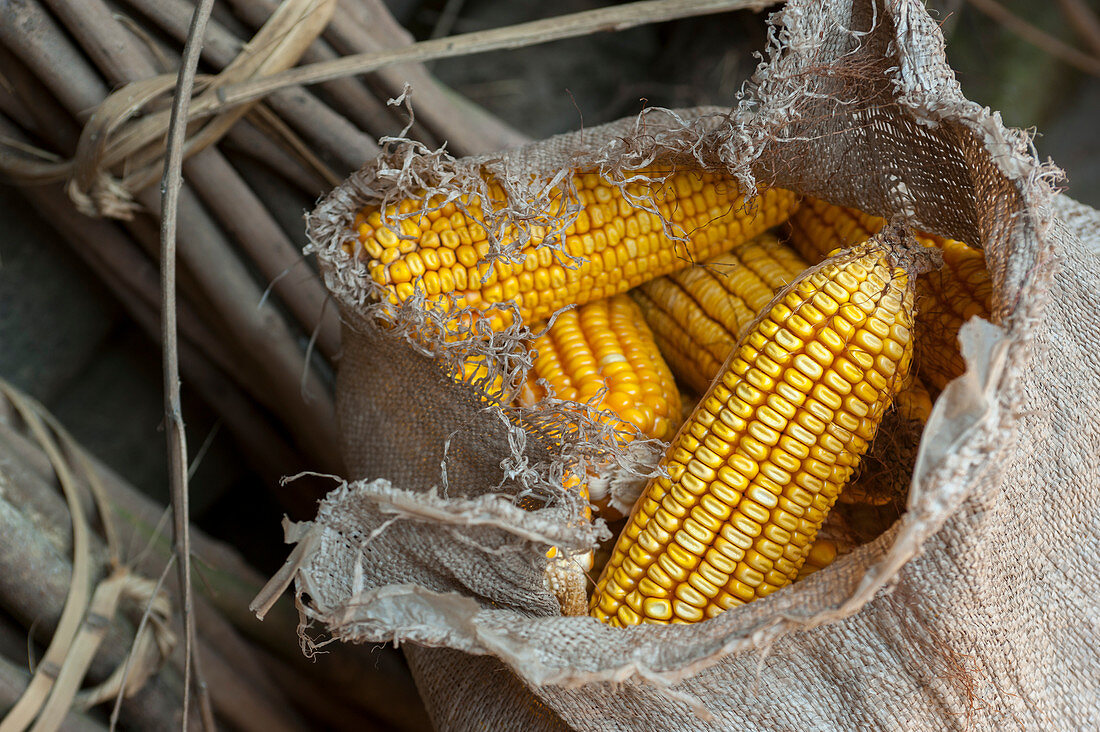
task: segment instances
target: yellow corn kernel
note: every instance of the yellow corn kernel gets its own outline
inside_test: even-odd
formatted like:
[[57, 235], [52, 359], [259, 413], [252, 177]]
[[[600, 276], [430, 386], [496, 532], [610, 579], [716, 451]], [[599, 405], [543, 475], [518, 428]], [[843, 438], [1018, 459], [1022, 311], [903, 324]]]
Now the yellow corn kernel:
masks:
[[809, 549], [803, 564], [796, 577], [796, 581], [802, 580], [811, 574], [827, 567], [838, 557], [838, 547], [835, 541], [825, 539], [817, 539]]

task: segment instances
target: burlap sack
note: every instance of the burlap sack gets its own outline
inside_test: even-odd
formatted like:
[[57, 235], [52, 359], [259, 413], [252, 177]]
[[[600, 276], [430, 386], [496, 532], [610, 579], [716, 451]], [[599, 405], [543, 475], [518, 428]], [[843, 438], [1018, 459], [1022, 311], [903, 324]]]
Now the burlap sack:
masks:
[[[328, 197], [310, 217], [310, 233], [330, 289], [344, 310], [346, 344], [338, 384], [345, 455], [356, 479], [331, 493], [314, 522], [289, 531], [297, 546], [280, 579], [295, 580], [303, 613], [316, 627], [342, 640], [403, 642], [436, 725], [443, 729], [763, 729], [1100, 728], [1100, 653], [1096, 639], [1100, 614], [1100, 421], [1095, 416], [1100, 376], [1093, 350], [1100, 341], [1100, 214], [1052, 193], [1052, 170], [1038, 164], [1025, 134], [1003, 128], [998, 115], [964, 99], [948, 65], [939, 29], [917, 0], [791, 1], [773, 19], [768, 54], [736, 109], [652, 113], [485, 158], [459, 161], [404, 145], [359, 173]], [[341, 249], [356, 210], [366, 202], [393, 201], [421, 187], [444, 192], [478, 189], [482, 165], [513, 184], [517, 209], [564, 169], [601, 166], [612, 172], [653, 161], [725, 169], [746, 179], [751, 176], [984, 247], [995, 286], [994, 323], [971, 321], [960, 334], [969, 371], [943, 392], [924, 433], [905, 516], [887, 533], [803, 582], [699, 625], [613, 629], [587, 617], [562, 618], [540, 579], [546, 545], [583, 548], [601, 531], [576, 520], [576, 506], [560, 500], [539, 511], [522, 511], [512, 496], [552, 484], [563, 454], [588, 438], [553, 428], [553, 416], [525, 432], [443, 372], [436, 357], [454, 360], [454, 345], [411, 346], [397, 329], [372, 326], [366, 274]], [[503, 372], [522, 371], [522, 358], [513, 356]]]

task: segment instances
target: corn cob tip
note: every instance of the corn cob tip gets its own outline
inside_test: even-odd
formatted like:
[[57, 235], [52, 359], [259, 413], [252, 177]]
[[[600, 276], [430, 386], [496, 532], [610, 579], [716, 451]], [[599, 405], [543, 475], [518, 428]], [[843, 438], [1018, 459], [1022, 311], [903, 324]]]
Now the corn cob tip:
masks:
[[592, 568], [593, 552], [586, 552], [575, 555], [568, 555], [554, 547], [548, 553], [549, 559], [543, 573], [544, 587], [557, 599], [563, 616], [578, 616], [587, 614], [586, 572]]
[[887, 251], [888, 259], [893, 265], [903, 267], [912, 278], [940, 268], [943, 264], [943, 256], [937, 248], [928, 246], [919, 240], [912, 229], [902, 224], [888, 224], [870, 238], [867, 243], [882, 247]]

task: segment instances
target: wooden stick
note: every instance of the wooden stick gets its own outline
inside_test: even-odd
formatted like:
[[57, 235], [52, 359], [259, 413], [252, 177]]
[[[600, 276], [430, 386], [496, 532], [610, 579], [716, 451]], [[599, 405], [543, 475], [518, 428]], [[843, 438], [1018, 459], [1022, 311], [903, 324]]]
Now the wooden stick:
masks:
[[[285, 699], [269, 670], [268, 659], [251, 643], [244, 639], [228, 620], [203, 596], [196, 596], [195, 605], [199, 623], [203, 630], [203, 639], [206, 644], [217, 649], [218, 654], [228, 668], [236, 670], [249, 681], [249, 686], [260, 696], [266, 700], [266, 705], [279, 714], [285, 716], [296, 724], [300, 723], [300, 719]], [[197, 573], [200, 582], [202, 573]]]
[[81, 130], [73, 118], [43, 86], [21, 59], [0, 44], [0, 70], [12, 95], [13, 114], [9, 116], [30, 132], [31, 128], [15, 118], [26, 117], [32, 120], [32, 127], [37, 129], [43, 140], [53, 145], [55, 152], [68, 155], [74, 151]]
[[275, 142], [252, 123], [254, 110], [246, 119], [240, 121], [227, 133], [222, 145], [241, 152], [263, 164], [303, 192], [315, 198], [331, 188], [330, 184], [291, 152]]
[[[204, 293], [222, 316], [224, 327], [233, 334], [241, 356], [253, 361], [265, 370], [275, 392], [269, 399], [276, 413], [308, 454], [315, 459], [319, 470], [339, 473], [341, 464], [336, 441], [334, 407], [328, 389], [307, 366], [304, 356], [280, 315], [270, 307], [259, 308], [262, 293], [232, 252], [221, 231], [202, 208], [193, 192], [185, 185], [180, 198], [181, 242], [180, 256], [189, 269], [197, 275], [205, 287]], [[159, 202], [156, 192], [148, 190], [138, 195], [138, 201], [157, 215]]]
[[[360, 128], [377, 136], [381, 130], [388, 130], [395, 122], [385, 106], [371, 95], [355, 79], [338, 79], [319, 86], [319, 90], [328, 94], [331, 98], [341, 100], [341, 111]], [[186, 26], [192, 4], [186, 0], [123, 0], [142, 13], [173, 38], [181, 43], [186, 36]], [[245, 47], [246, 38], [235, 34], [221, 24], [212, 21], [208, 26], [204, 40], [203, 60], [219, 71], [229, 64]], [[329, 58], [336, 58], [336, 53], [319, 39], [303, 54], [302, 61], [322, 60], [324, 49], [328, 49]], [[259, 15], [246, 6], [243, 20], [256, 29], [267, 20], [273, 7]], [[311, 118], [301, 120], [320, 137], [328, 126], [327, 122], [333, 117]], [[343, 120], [330, 131], [338, 134], [347, 121]], [[282, 112], [276, 100], [271, 98], [272, 107]], [[373, 148], [377, 154], [377, 147], [371, 139], [368, 149]]]
[[[226, 327], [225, 319], [216, 306], [206, 295], [206, 289], [197, 277], [185, 266], [178, 271], [179, 282], [184, 291], [185, 299], [207, 328], [221, 344], [221, 348], [230, 354], [233, 365], [226, 371], [237, 383], [240, 388], [269, 409], [278, 406], [269, 396], [274, 387], [265, 367], [242, 354], [231, 330]], [[123, 227], [141, 247], [153, 263], [159, 259], [159, 220], [153, 212], [138, 212], [131, 220], [122, 222]], [[157, 269], [157, 297], [155, 309], [159, 317], [160, 300], [159, 293], [159, 269]], [[156, 343], [160, 342], [158, 329]], [[224, 232], [219, 232], [219, 236], [225, 237]], [[226, 245], [232, 245], [226, 237]]]
[[286, 236], [258, 198], [221, 154], [212, 148], [196, 154], [187, 162], [186, 171], [200, 198], [235, 238], [268, 282], [274, 282], [273, 292], [279, 296], [307, 332], [318, 330], [317, 344], [322, 353], [331, 359], [338, 353], [340, 342], [340, 325], [335, 308], [324, 306], [329, 295], [303, 258], [298, 248]]
[[[451, 149], [459, 153], [485, 152], [524, 143], [527, 138], [475, 105], [464, 101], [429, 75], [423, 67], [411, 67], [385, 70], [377, 75], [388, 97], [396, 97], [402, 92], [406, 79], [415, 87], [417, 117], [423, 116], [429, 123], [417, 122], [410, 134], [420, 135], [427, 142], [435, 142], [430, 138], [449, 141]], [[384, 5], [370, 8], [370, 21], [362, 25], [358, 20], [356, 3], [341, 2], [332, 21], [325, 31], [326, 46], [314, 44], [317, 54], [301, 61], [311, 63], [330, 62], [339, 58], [338, 53], [346, 54], [403, 45], [412, 41], [408, 32], [392, 19]], [[240, 16], [255, 23], [271, 12], [277, 5], [277, 0], [231, 0], [235, 10]], [[405, 126], [399, 122], [397, 127], [371, 128], [376, 135], [393, 133]]]
[[[102, 219], [93, 219], [79, 214], [65, 195], [53, 185], [24, 186], [20, 191], [47, 222], [60, 232], [76, 254], [101, 277], [109, 277], [116, 287], [124, 289], [153, 311], [160, 311], [159, 275], [152, 262], [117, 225]], [[198, 345], [219, 368], [231, 376], [246, 390], [255, 381], [256, 375], [243, 368], [244, 363], [224, 347], [224, 335], [212, 331], [187, 301], [179, 304], [181, 327], [188, 340]], [[72, 121], [65, 111], [37, 104], [47, 142], [57, 145], [66, 121]], [[156, 257], [156, 231], [144, 226], [146, 219], [140, 216], [125, 224], [142, 242], [153, 242], [145, 250]], [[21, 130], [0, 116], [0, 134], [13, 142], [30, 142]], [[32, 90], [20, 88], [25, 98], [15, 101], [18, 112], [31, 107]], [[191, 277], [185, 277], [192, 300], [198, 293], [197, 282]], [[159, 331], [155, 326], [150, 333], [159, 343]], [[213, 309], [207, 305], [207, 314], [213, 313]], [[205, 305], [200, 296], [197, 305]]]
[[339, 184], [344, 179], [316, 155], [308, 146], [277, 114], [264, 104], [259, 104], [250, 111], [248, 117], [259, 130], [267, 135], [300, 161], [307, 169], [316, 172], [325, 182], [326, 190]]
[[[376, 51], [373, 47], [366, 52], [329, 62], [294, 68], [267, 77], [229, 85], [219, 90], [220, 104], [210, 104], [210, 110], [202, 109], [201, 115], [221, 107], [250, 101], [278, 89], [293, 85], [307, 85], [334, 78], [377, 71], [397, 64], [463, 56], [495, 50], [511, 49], [605, 31], [615, 31], [646, 24], [737, 9], [759, 10], [775, 4], [776, 0], [645, 0], [616, 6], [555, 17], [511, 26], [421, 42], [396, 51]], [[372, 8], [372, 33], [384, 26], [387, 15], [382, 10], [381, 0], [365, 0]], [[364, 46], [385, 46], [374, 36], [362, 35], [359, 42]], [[340, 33], [348, 27], [331, 24], [327, 32]]]
[[[306, 233], [302, 230], [303, 214], [311, 208], [317, 199], [286, 185], [280, 180], [271, 176], [265, 168], [256, 162], [235, 154], [228, 157], [239, 174], [254, 193], [265, 205], [286, 236], [298, 247], [304, 247], [307, 240]], [[313, 278], [317, 276], [312, 267], [307, 270], [303, 268], [287, 275], [288, 279], [295, 281], [305, 278]], [[336, 308], [336, 304], [333, 300], [327, 307]]]
[[7, 5], [4, 22], [0, 22], [0, 41], [21, 59], [53, 94], [74, 116], [83, 121], [106, 96], [109, 91], [98, 74], [85, 60], [82, 53], [65, 35], [51, 16], [36, 2]]
[[[34, 628], [35, 636], [41, 640], [48, 640], [57, 624], [71, 578], [72, 567], [36, 526], [27, 520], [5, 495], [0, 495], [0, 534], [6, 538], [0, 545], [0, 603], [23, 627]], [[181, 680], [167, 667], [144, 685], [137, 695], [123, 706], [124, 720], [128, 726], [143, 729], [177, 729], [180, 698], [175, 691], [181, 687]], [[123, 662], [132, 642], [134, 627], [122, 616], [107, 630], [107, 636], [91, 666], [93, 679], [103, 679]]]
[[[297, 714], [285, 702], [281, 691], [266, 670], [266, 655], [262, 656], [205, 600], [196, 597], [196, 613], [201, 623], [204, 648], [217, 647], [220, 653], [213, 659], [221, 668], [214, 671], [215, 685], [226, 686], [225, 676], [230, 673], [237, 679], [232, 685], [233, 695], [214, 695], [219, 714], [235, 722], [245, 721], [237, 707], [248, 702], [253, 712], [256, 722], [243, 725], [242, 729], [301, 729], [302, 725]], [[48, 459], [27, 443], [14, 443], [6, 438], [9, 434], [0, 432], [0, 455], [8, 471], [10, 499], [19, 506], [24, 516], [42, 530], [59, 553], [71, 552], [71, 537], [64, 532], [71, 522], [63, 501], [53, 488]], [[91, 552], [101, 564], [108, 555], [108, 550], [99, 536], [93, 536]], [[46, 464], [32, 467], [19, 450], [28, 450], [41, 458]], [[157, 564], [163, 564], [166, 556], [158, 553], [143, 569], [147, 572], [158, 569]], [[273, 719], [287, 719], [291, 724], [275, 725]], [[242, 701], [235, 705], [232, 698], [238, 694]], [[172, 597], [174, 588], [166, 585], [165, 589]], [[269, 711], [260, 712], [260, 706]], [[173, 600], [178, 603], [178, 594]]]
[[[24, 668], [11, 662], [0, 654], [0, 709], [10, 709], [22, 695], [30, 680], [30, 675]], [[69, 712], [60, 728], [60, 732], [106, 732], [107, 727], [87, 715], [74, 710]]]
[[[223, 345], [232, 344], [232, 366], [225, 373], [233, 378], [238, 390], [242, 390], [274, 416], [285, 415], [295, 405], [284, 402], [284, 390], [270, 372], [270, 366], [256, 361], [251, 354], [242, 352], [235, 332], [226, 326], [226, 321], [217, 304], [206, 297], [206, 290], [196, 284], [187, 291], [189, 301], [202, 318], [209, 330], [214, 333]], [[126, 228], [155, 256], [158, 236], [153, 216], [141, 215], [125, 223]], [[205, 232], [216, 238], [225, 236], [207, 218], [199, 221], [200, 233]], [[293, 435], [298, 434], [303, 425], [291, 423], [283, 425]], [[149, 331], [155, 342], [159, 342], [159, 326], [155, 326]], [[307, 466], [316, 468], [320, 462], [317, 457], [311, 455]], [[185, 204], [182, 215], [189, 219], [193, 212], [189, 204]], [[266, 414], [259, 414], [259, 422], [268, 422], [272, 419]], [[216, 397], [210, 404], [216, 408], [223, 406]], [[193, 276], [182, 280], [185, 285], [190, 281], [199, 282]], [[287, 472], [278, 472], [278, 476], [297, 473], [298, 469]], [[275, 460], [271, 468], [284, 465], [283, 461]], [[301, 399], [296, 389], [291, 398], [296, 401]], [[190, 274], [186, 268], [180, 272], [181, 277]], [[224, 402], [226, 409], [232, 406], [233, 400]], [[227, 383], [223, 388], [232, 391], [233, 387]], [[230, 414], [223, 414], [231, 423]], [[188, 235], [188, 227], [184, 226], [184, 233]], [[159, 300], [155, 312], [159, 312]], [[297, 449], [292, 454], [301, 454]]]
[[[403, 127], [394, 111], [377, 98], [361, 81], [352, 76], [319, 85], [319, 90], [327, 95], [333, 108], [337, 109], [362, 129], [378, 137], [389, 135]], [[268, 19], [276, 4], [265, 1], [257, 2], [253, 0], [227, 0], [229, 4], [252, 29], [257, 29]], [[304, 53], [299, 63], [312, 63], [336, 59], [340, 56], [324, 39], [318, 38]], [[142, 2], [177, 3], [183, 4], [186, 0], [141, 0]], [[338, 23], [343, 21], [336, 14], [332, 22]]]
[[[374, 140], [324, 104], [307, 90], [298, 88], [285, 90], [269, 97], [267, 101], [282, 117], [311, 142], [315, 149], [327, 151], [333, 159], [339, 161], [345, 173], [358, 168], [368, 159], [378, 155], [379, 149]], [[187, 22], [192, 6], [182, 0], [125, 0], [128, 4], [146, 15], [159, 27], [180, 43], [186, 38]], [[213, 22], [207, 27], [202, 57], [219, 72], [228, 66], [244, 48], [244, 43], [219, 24]]]
[[[19, 71], [20, 75], [31, 76], [16, 56], [0, 44], [0, 103], [0, 112], [16, 123], [20, 127], [33, 135], [40, 136], [41, 128], [37, 119], [27, 107], [22, 104], [15, 89], [16, 77], [14, 72]], [[38, 93], [44, 96], [45, 91], [39, 84]]]
[[[406, 123], [395, 109], [386, 105], [357, 77], [348, 77], [329, 82], [318, 88], [327, 99], [329, 105], [341, 113], [362, 129], [371, 133], [376, 140], [386, 136], [392, 136], [405, 127]], [[309, 64], [335, 60], [340, 56], [324, 39], [318, 39], [302, 56], [300, 64]], [[420, 123], [416, 121], [409, 133], [431, 147], [438, 147], [439, 141]]]
[[[308, 461], [268, 424], [270, 418], [260, 410], [220, 373], [207, 359], [205, 352], [186, 341], [180, 343], [180, 363], [186, 382], [223, 420], [241, 448], [246, 459], [267, 482], [278, 486], [280, 479], [308, 466]], [[111, 289], [131, 316], [154, 342], [159, 342], [160, 334], [158, 311], [139, 300], [119, 284]], [[275, 493], [285, 509], [297, 513], [308, 511], [308, 496], [300, 496], [285, 490], [276, 489]], [[104, 282], [111, 288], [114, 284], [112, 272], [103, 272]]]
[[[398, 51], [367, 52], [325, 63], [291, 69], [260, 79], [251, 80], [227, 86], [219, 94], [225, 106], [242, 103], [292, 85], [309, 85], [333, 78], [376, 71], [400, 63], [417, 62], [477, 54], [497, 50], [513, 49], [607, 31], [618, 31], [642, 25], [689, 17], [740, 9], [760, 10], [775, 4], [777, 0], [642, 0], [642, 1], [582, 12], [417, 43]], [[380, 14], [370, 16], [377, 25], [384, 24], [385, 18]], [[373, 6], [378, 7], [381, 0], [365, 0]]]
[[[135, 62], [127, 56], [131, 54], [138, 57], [141, 65], [151, 69], [156, 69], [156, 59], [146, 44], [135, 43], [132, 33], [120, 23], [99, 23], [102, 16], [96, 7], [82, 7], [84, 3], [71, 3], [64, 0], [45, 0], [46, 4], [76, 38], [84, 51], [91, 59], [103, 76], [110, 80], [125, 78]], [[116, 50], [122, 47], [128, 47], [129, 54], [120, 56]], [[109, 12], [104, 4], [103, 11]]]
[[[527, 142], [529, 138], [473, 103], [459, 96], [442, 84], [420, 63], [408, 63], [380, 70], [375, 76], [391, 97], [400, 96], [407, 81], [413, 89], [414, 108], [418, 122], [428, 128], [438, 139], [447, 141], [449, 148], [458, 155], [479, 154], [517, 146]], [[341, 54], [374, 53], [414, 46], [413, 36], [394, 19], [384, 3], [364, 3], [342, 0], [337, 8], [345, 21], [341, 24], [331, 23], [326, 30], [326, 37]]]
[[174, 540], [185, 635], [184, 654], [184, 688], [182, 729], [188, 729], [191, 682], [195, 682], [204, 729], [210, 732], [216, 730], [209, 690], [202, 669], [194, 607], [191, 567], [188, 455], [180, 389], [177, 320], [176, 315], [176, 279], [177, 217], [182, 185], [182, 173], [188, 109], [191, 101], [205, 26], [209, 19], [214, 0], [200, 0], [193, 17], [184, 50], [172, 103], [161, 192], [161, 327], [166, 431]]
[[320, 153], [327, 153], [327, 157], [341, 167], [340, 173], [345, 176], [361, 167], [365, 162], [377, 156], [380, 150], [374, 139], [361, 131], [345, 118], [328, 107], [306, 90], [299, 87], [292, 87], [270, 96], [267, 101], [271, 108], [292, 126]]
[[[197, 101], [192, 105], [192, 119], [199, 119], [242, 104], [254, 101], [278, 90], [300, 85], [309, 85], [347, 76], [377, 71], [399, 64], [468, 55], [496, 50], [509, 49], [585, 35], [600, 31], [619, 30], [645, 24], [736, 9], [760, 10], [775, 4], [779, 0], [645, 0], [638, 2], [446, 38], [421, 42], [397, 51], [369, 52], [308, 66], [301, 66], [264, 77], [227, 85], [218, 89], [216, 94]], [[472, 145], [482, 144], [492, 136], [480, 123], [470, 128]], [[328, 31], [345, 33], [355, 25], [329, 24]], [[454, 143], [457, 131], [452, 131], [447, 137]], [[372, 46], [376, 40], [367, 38], [364, 43]], [[469, 119], [469, 109], [466, 114], [453, 119]], [[433, 105], [428, 108], [438, 113], [440, 108]], [[450, 117], [443, 117], [439, 122], [446, 124]], [[380, 0], [362, 0], [377, 4]], [[995, 0], [980, 0], [985, 3]]]
[[238, 37], [247, 37], [248, 30], [243, 22], [233, 13], [232, 9], [224, 3], [215, 3], [212, 19], [216, 21], [234, 35]]
[[[192, 157], [188, 165], [188, 176], [199, 182], [199, 193], [227, 228], [233, 231], [263, 275], [271, 281], [302, 263], [301, 256], [280, 231], [262, 205], [217, 152], [209, 150]], [[154, 65], [122, 25], [115, 21], [106, 5], [98, 0], [72, 4], [64, 0], [48, 0], [60, 10], [63, 18], [92, 52], [93, 58], [108, 70], [108, 77], [116, 84], [155, 74]], [[331, 357], [339, 347], [338, 323], [332, 310], [326, 309], [332, 315], [321, 321], [326, 294], [318, 280], [307, 280], [294, 289], [277, 283], [276, 291], [308, 333], [320, 326], [318, 343], [323, 353]], [[304, 112], [316, 114], [308, 105], [300, 108]], [[226, 66], [233, 58], [219, 59]]]
[[[222, 334], [212, 332], [185, 301], [177, 304], [182, 332], [186, 339], [181, 355], [187, 381], [226, 422], [257, 469], [271, 481], [313, 466], [268, 426], [270, 418], [238, 392], [242, 387], [271, 408], [280, 406], [271, 400], [272, 391], [267, 384], [265, 372], [247, 369], [248, 363], [226, 351]], [[93, 268], [155, 342], [159, 342], [160, 332], [157, 320], [160, 304], [158, 277], [155, 267], [112, 222], [80, 216], [60, 191], [50, 186], [21, 188], [23, 194], [73, 246], [73, 250]], [[142, 216], [126, 223], [129, 229], [155, 246], [156, 232]], [[287, 490], [276, 490], [285, 507], [301, 510], [309, 497]], [[19, 133], [0, 117], [0, 133], [15, 138]], [[234, 388], [218, 370], [233, 378], [240, 387]]]

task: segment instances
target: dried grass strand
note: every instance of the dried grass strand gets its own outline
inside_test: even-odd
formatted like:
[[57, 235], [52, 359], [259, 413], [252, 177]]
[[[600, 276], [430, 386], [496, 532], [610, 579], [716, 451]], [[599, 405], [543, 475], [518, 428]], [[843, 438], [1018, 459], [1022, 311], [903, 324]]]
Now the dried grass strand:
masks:
[[195, 683], [203, 728], [209, 732], [216, 729], [209, 692], [203, 675], [197, 640], [191, 570], [190, 527], [186, 437], [180, 392], [178, 341], [175, 301], [176, 230], [178, 206], [182, 185], [182, 172], [187, 122], [187, 108], [191, 101], [205, 26], [209, 19], [214, 0], [200, 0], [193, 16], [181, 63], [171, 109], [161, 190], [161, 285], [162, 299], [161, 316], [164, 400], [169, 482], [173, 522], [173, 531], [185, 635], [184, 652], [184, 690], [181, 728], [187, 730], [191, 698], [191, 683]]

